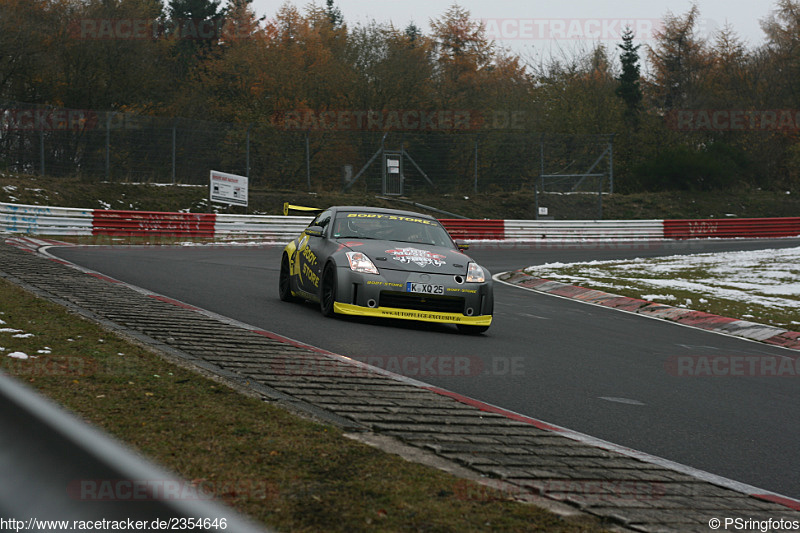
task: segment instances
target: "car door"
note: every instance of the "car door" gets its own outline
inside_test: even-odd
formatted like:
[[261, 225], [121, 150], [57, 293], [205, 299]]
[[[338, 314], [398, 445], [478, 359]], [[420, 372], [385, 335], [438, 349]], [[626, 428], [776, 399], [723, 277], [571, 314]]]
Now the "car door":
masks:
[[[315, 219], [303, 234], [298, 244], [297, 250], [298, 280], [299, 288], [310, 295], [318, 296], [321, 272], [324, 262], [324, 244], [327, 240], [327, 235], [332, 215], [332, 211], [325, 211]], [[318, 228], [322, 228], [322, 235], [308, 234]]]

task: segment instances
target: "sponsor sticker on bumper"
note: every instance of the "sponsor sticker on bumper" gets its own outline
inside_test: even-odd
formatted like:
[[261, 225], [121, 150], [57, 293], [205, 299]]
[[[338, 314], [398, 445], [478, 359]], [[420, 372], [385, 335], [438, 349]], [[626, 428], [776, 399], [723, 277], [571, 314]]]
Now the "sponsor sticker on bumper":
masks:
[[427, 321], [433, 322], [487, 326], [491, 324], [492, 319], [492, 315], [468, 316], [458, 313], [436, 312], [386, 307], [368, 308], [344, 303], [336, 302], [334, 305], [334, 311], [338, 313], [352, 315], [390, 318]]

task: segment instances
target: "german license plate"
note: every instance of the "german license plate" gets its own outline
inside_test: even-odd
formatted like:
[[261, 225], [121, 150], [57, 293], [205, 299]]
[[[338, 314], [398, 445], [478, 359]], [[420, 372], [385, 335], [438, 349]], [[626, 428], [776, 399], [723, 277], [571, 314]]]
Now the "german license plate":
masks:
[[442, 295], [444, 292], [444, 286], [442, 285], [427, 284], [423, 283], [407, 282], [406, 287], [406, 292], [420, 293], [438, 295]]

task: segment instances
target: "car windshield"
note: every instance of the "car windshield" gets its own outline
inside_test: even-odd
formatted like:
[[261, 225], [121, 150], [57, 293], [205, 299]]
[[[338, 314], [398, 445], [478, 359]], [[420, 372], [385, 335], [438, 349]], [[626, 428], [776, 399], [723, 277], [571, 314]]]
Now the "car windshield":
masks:
[[424, 244], [448, 247], [454, 247], [453, 242], [446, 230], [436, 221], [427, 218], [381, 213], [359, 212], [341, 212], [336, 215], [332, 234], [334, 238], [375, 239]]

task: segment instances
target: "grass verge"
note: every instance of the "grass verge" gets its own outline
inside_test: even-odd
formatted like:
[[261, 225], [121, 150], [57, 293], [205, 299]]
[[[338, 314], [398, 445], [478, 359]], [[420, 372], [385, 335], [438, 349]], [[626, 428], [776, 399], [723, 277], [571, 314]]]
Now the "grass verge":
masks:
[[512, 501], [506, 495], [344, 438], [338, 429], [305, 420], [191, 371], [169, 363], [156, 354], [28, 292], [0, 278], [0, 368], [138, 450], [155, 461], [214, 495], [220, 500], [270, 527], [290, 531], [527, 531], [602, 532], [598, 521], [588, 518], [566, 520], [535, 506]]

